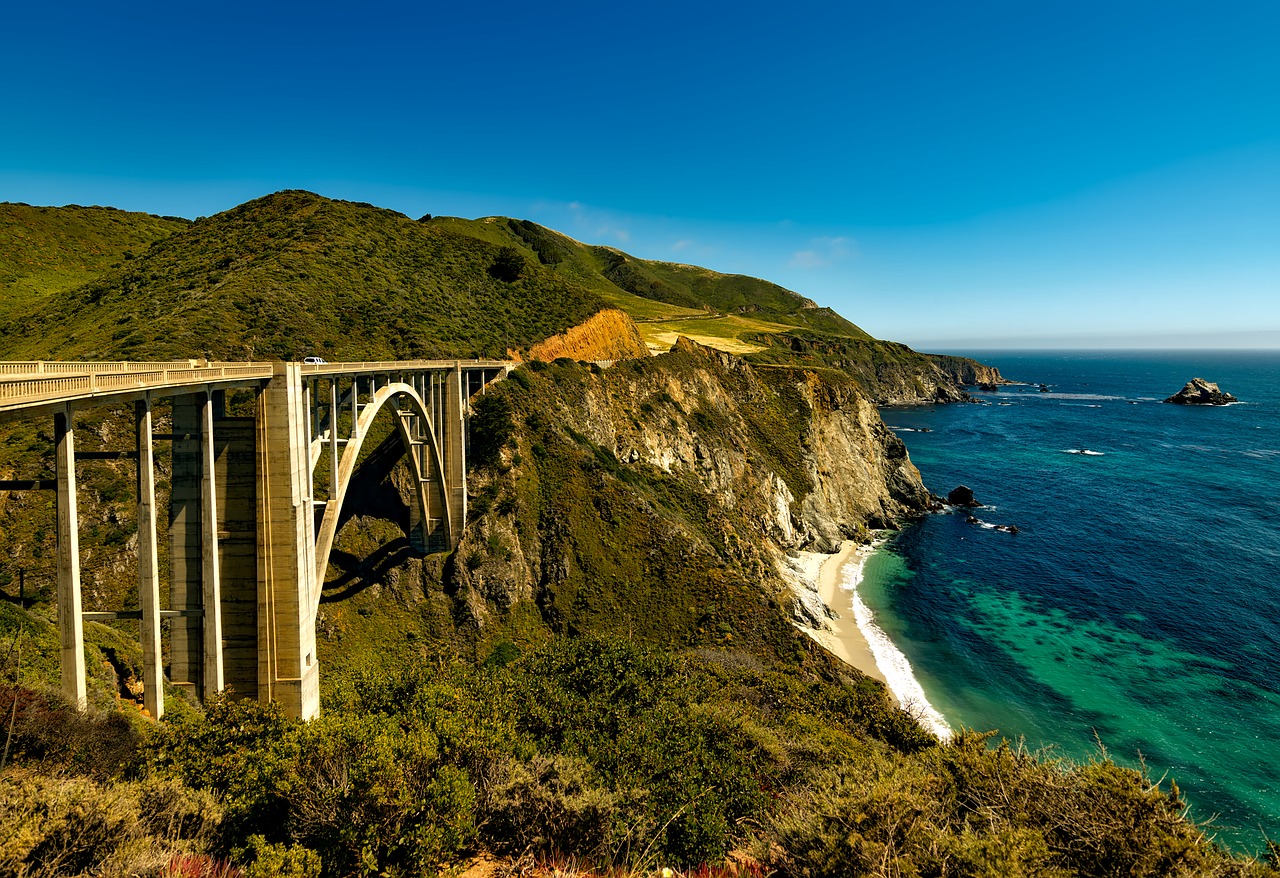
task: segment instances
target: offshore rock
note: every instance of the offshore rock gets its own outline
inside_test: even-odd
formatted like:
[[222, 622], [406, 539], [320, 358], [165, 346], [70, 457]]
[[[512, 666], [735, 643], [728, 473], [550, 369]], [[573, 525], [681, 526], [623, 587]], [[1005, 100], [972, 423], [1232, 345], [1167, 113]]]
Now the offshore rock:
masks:
[[981, 507], [983, 505], [975, 499], [972, 489], [963, 485], [959, 485], [947, 494], [947, 502], [954, 506], [973, 508]]
[[1202, 378], [1197, 377], [1188, 382], [1178, 393], [1164, 400], [1165, 403], [1185, 405], [1224, 405], [1238, 401], [1236, 397], [1220, 390], [1218, 384], [1209, 382]]

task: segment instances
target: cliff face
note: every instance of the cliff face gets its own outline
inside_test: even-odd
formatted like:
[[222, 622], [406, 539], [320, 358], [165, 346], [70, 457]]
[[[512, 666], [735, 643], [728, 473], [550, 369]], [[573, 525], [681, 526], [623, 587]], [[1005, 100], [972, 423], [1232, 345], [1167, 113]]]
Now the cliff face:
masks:
[[866, 535], [866, 528], [888, 526], [922, 514], [931, 500], [901, 441], [882, 424], [873, 404], [853, 381], [825, 379], [801, 370], [764, 369], [682, 339], [670, 354], [602, 369], [567, 363], [520, 370], [484, 398], [473, 424], [473, 516], [448, 576], [475, 624], [524, 602], [533, 602], [548, 623], [568, 631], [624, 625], [631, 636], [697, 643], [734, 635], [763, 652], [779, 652], [792, 633], [786, 620], [791, 599], [779, 571], [788, 549], [833, 549], [841, 539]]
[[[905, 405], [965, 401], [968, 397], [951, 369], [943, 367], [928, 355], [921, 354], [898, 342], [797, 333], [757, 335], [754, 340], [769, 347], [751, 356], [752, 361], [764, 364], [799, 366], [828, 373], [832, 370], [841, 372], [856, 380], [871, 400], [880, 405]], [[969, 360], [976, 367], [987, 368]]]
[[1010, 383], [1000, 373], [998, 369], [984, 364], [970, 358], [956, 356], [935, 354], [924, 355], [955, 383], [967, 386], [975, 386], [983, 384], [1003, 384]]

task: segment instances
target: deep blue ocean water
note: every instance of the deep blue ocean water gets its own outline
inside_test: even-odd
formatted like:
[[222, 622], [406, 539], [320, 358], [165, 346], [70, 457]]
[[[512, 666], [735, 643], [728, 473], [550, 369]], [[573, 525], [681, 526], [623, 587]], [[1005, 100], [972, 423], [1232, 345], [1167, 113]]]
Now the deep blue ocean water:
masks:
[[[1002, 352], [970, 355], [999, 368], [1007, 379], [1048, 384], [1050, 394], [1028, 385], [975, 394], [985, 404], [885, 409], [881, 414], [904, 440], [929, 489], [941, 495], [963, 483], [987, 506], [974, 512], [984, 523], [1017, 525], [1017, 535], [965, 522], [965, 512], [935, 514], [898, 534], [868, 562], [860, 592], [884, 630], [907, 656], [930, 701], [954, 727], [991, 729], [1080, 758], [1095, 752], [1099, 740], [1121, 764], [1145, 763], [1153, 778], [1175, 779], [1198, 819], [1214, 817], [1220, 841], [1253, 853], [1263, 847], [1262, 832], [1280, 840], [1280, 352]], [[1214, 380], [1244, 403], [1225, 407], [1184, 407], [1159, 403], [1194, 376]]]

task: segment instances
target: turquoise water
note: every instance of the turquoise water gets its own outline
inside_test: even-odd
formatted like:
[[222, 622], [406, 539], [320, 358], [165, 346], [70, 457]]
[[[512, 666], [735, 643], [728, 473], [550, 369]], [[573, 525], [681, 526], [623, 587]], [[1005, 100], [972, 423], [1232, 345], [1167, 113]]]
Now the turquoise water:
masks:
[[[900, 432], [928, 486], [939, 495], [966, 483], [987, 506], [974, 512], [987, 525], [1017, 525], [1016, 535], [966, 521], [963, 511], [934, 515], [902, 532], [869, 561], [860, 591], [880, 624], [908, 658], [931, 703], [956, 727], [991, 728], [1080, 757], [1096, 751], [1097, 739], [1123, 764], [1145, 762], [1154, 778], [1175, 778], [1199, 819], [1213, 817], [1221, 840], [1250, 852], [1262, 848], [1262, 832], [1280, 838], [1280, 408], [1280, 353], [1010, 353], [976, 355], [1011, 379], [1048, 384], [1050, 394], [1028, 385], [978, 395], [985, 404], [884, 410], [884, 420]], [[1159, 403], [1196, 376], [1217, 382], [1245, 404], [1208, 409]]]

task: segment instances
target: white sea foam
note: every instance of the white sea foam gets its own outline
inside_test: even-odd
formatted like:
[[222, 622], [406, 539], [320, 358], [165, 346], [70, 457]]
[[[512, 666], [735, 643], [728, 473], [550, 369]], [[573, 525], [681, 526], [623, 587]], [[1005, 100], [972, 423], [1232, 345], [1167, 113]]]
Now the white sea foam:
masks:
[[1064, 449], [1063, 453], [1075, 454], [1089, 456], [1104, 456], [1106, 453], [1087, 449]]
[[846, 562], [841, 572], [841, 589], [851, 592], [852, 606], [856, 624], [866, 640], [877, 667], [887, 682], [888, 687], [903, 708], [917, 718], [920, 724], [943, 740], [948, 740], [953, 732], [944, 717], [929, 702], [906, 657], [876, 623], [874, 613], [863, 601], [857, 587], [863, 578], [866, 563], [870, 556], [884, 541], [877, 541], [870, 546], [861, 548]]

